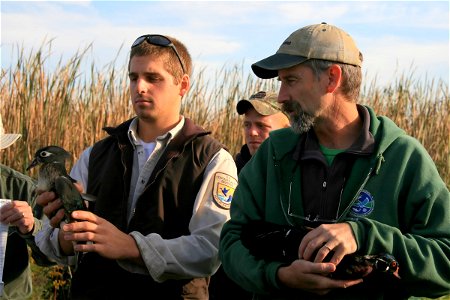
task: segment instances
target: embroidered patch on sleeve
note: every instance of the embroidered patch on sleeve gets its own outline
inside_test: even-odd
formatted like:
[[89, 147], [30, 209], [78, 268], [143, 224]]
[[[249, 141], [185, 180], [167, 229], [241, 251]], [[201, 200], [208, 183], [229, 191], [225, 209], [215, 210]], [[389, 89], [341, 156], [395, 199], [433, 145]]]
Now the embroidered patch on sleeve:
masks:
[[224, 173], [217, 172], [214, 176], [214, 184], [212, 194], [213, 192], [213, 198], [216, 204], [220, 207], [224, 209], [229, 209], [231, 204], [234, 192], [237, 186], [237, 180], [231, 176]]

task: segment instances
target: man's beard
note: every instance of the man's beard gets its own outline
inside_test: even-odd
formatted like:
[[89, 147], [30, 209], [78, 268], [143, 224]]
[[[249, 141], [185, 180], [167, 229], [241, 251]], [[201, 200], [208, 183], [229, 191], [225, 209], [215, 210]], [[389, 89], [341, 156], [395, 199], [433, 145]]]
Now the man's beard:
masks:
[[291, 127], [293, 131], [299, 134], [305, 133], [310, 130], [313, 126], [315, 122], [315, 117], [303, 111], [298, 103], [293, 101], [283, 103], [283, 110], [288, 113], [292, 113], [289, 116]]

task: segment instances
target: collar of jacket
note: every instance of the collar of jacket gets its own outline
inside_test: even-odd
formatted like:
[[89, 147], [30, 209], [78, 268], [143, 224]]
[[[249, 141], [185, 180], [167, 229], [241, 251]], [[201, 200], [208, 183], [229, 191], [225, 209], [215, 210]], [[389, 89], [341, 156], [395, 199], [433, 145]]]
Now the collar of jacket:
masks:
[[[358, 112], [360, 116], [363, 121], [363, 126], [361, 131], [359, 135], [353, 144], [349, 148], [344, 151], [348, 153], [360, 155], [369, 155], [373, 153], [375, 145], [375, 141], [373, 135], [369, 130], [370, 126], [370, 116], [368, 110], [363, 106], [357, 105]], [[297, 145], [293, 155], [294, 160], [298, 161], [302, 157], [304, 158], [305, 154], [309, 152], [309, 155], [321, 152], [318, 139], [313, 129], [304, 134], [300, 137], [300, 141]]]
[[[374, 110], [367, 106], [362, 105], [358, 105], [358, 111], [365, 111], [364, 116], [365, 118], [367, 115], [367, 122], [364, 122], [364, 136], [359, 137], [363, 139], [368, 138], [370, 134], [374, 140], [373, 149], [375, 154], [374, 156], [377, 162], [383, 153], [389, 146], [389, 145], [401, 135], [406, 134], [403, 130], [396, 126], [394, 122], [388, 118], [383, 116], [377, 116], [374, 111]], [[274, 149], [275, 159], [280, 160], [286, 155], [292, 153], [292, 149], [297, 145], [300, 134], [293, 133], [292, 128], [285, 128], [270, 132], [270, 136], [272, 143], [280, 145]], [[362, 149], [369, 150], [371, 149], [366, 147], [371, 144], [367, 144]], [[293, 135], [297, 135], [297, 138], [293, 138]]]
[[234, 160], [239, 174], [241, 170], [248, 162], [252, 157], [252, 156], [249, 151], [249, 149], [247, 144], [244, 144], [241, 148], [240, 152], [235, 156]]
[[[185, 118], [185, 123], [183, 127], [178, 134], [174, 137], [173, 141], [169, 145], [168, 149], [179, 147], [183, 143], [188, 142], [199, 136], [207, 135], [211, 133], [210, 131], [206, 131], [201, 127], [197, 125], [189, 118]], [[104, 127], [103, 130], [107, 132], [110, 136], [116, 137], [120, 144], [130, 144], [130, 142], [127, 133], [130, 125], [134, 118], [132, 118], [115, 127]]]

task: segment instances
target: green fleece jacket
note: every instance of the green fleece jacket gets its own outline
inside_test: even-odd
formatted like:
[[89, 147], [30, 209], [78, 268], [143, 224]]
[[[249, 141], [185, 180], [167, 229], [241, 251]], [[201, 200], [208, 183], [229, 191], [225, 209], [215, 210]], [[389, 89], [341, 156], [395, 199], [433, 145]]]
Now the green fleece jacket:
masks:
[[[384, 251], [392, 254], [399, 261], [401, 281], [405, 288], [414, 296], [435, 297], [450, 294], [450, 193], [440, 176], [429, 154], [417, 140], [407, 135], [388, 118], [376, 115], [372, 109], [368, 108], [370, 115], [370, 131], [374, 136], [376, 145], [374, 153], [370, 156], [357, 158], [343, 192], [339, 210], [340, 222], [348, 222], [352, 227], [360, 253], [375, 254]], [[312, 299], [310, 294], [304, 294], [300, 289], [295, 297], [283, 297], [283, 289], [276, 276], [277, 270], [282, 264], [279, 262], [259, 260], [252, 256], [242, 244], [240, 238], [242, 226], [252, 220], [259, 220], [293, 226], [299, 222], [287, 212], [289, 198], [299, 201], [295, 206], [301, 208], [295, 214], [301, 214], [302, 201], [300, 181], [301, 171], [300, 166], [294, 170], [296, 161], [291, 157], [300, 137], [290, 129], [274, 130], [239, 175], [239, 183], [234, 195], [231, 207], [231, 218], [223, 227], [220, 245], [220, 255], [224, 269], [228, 275], [246, 289], [259, 295], [261, 299]], [[390, 297], [384, 293], [382, 285], [374, 292], [367, 293], [356, 287], [338, 290], [318, 299], [385, 299]]]

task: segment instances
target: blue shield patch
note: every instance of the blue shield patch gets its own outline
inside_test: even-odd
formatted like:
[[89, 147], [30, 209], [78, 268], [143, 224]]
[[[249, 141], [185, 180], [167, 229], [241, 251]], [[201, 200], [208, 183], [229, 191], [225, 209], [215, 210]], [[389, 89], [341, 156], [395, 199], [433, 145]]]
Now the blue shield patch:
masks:
[[374, 208], [375, 202], [372, 195], [367, 191], [366, 190], [362, 190], [357, 200], [353, 205], [350, 210], [350, 214], [357, 217], [363, 217], [368, 215], [372, 212]]

